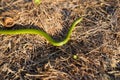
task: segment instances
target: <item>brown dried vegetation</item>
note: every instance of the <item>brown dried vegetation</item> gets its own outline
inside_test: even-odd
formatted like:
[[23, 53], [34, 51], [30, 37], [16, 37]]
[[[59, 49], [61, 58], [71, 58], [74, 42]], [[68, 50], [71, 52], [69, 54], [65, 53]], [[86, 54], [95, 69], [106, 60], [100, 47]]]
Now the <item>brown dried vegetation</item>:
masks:
[[[72, 34], [71, 39], [66, 45], [59, 47], [55, 47], [51, 45], [42, 37], [38, 35], [5, 35], [1, 34], [0, 37], [0, 80], [120, 80], [120, 0], [43, 0], [39, 6], [35, 6], [32, 2], [32, 0], [0, 0], [0, 17], [7, 17], [5, 16], [11, 17], [14, 21], [15, 25], [8, 29], [31, 28], [37, 28], [37, 29], [41, 28], [49, 34], [53, 36], [56, 40], [63, 39], [69, 28], [69, 27], [74, 20], [83, 15], [84, 20], [76, 27]], [[74, 61], [73, 56], [75, 54], [79, 57]], [[5, 27], [0, 29], [6, 29]]]

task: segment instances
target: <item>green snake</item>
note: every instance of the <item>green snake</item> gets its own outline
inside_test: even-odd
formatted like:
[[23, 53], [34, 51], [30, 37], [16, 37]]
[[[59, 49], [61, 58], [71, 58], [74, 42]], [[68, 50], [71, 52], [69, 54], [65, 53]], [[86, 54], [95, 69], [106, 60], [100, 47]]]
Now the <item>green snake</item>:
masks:
[[83, 18], [82, 17], [74, 21], [70, 27], [68, 32], [65, 38], [66, 39], [64, 39], [61, 41], [56, 41], [49, 35], [45, 32], [41, 30], [33, 29], [26, 29], [12, 30], [0, 30], [0, 34], [38, 34], [46, 38], [46, 40], [48, 40], [52, 45], [57, 46], [61, 46], [65, 44], [69, 41], [70, 37], [71, 34], [74, 28], [78, 23], [82, 21]]

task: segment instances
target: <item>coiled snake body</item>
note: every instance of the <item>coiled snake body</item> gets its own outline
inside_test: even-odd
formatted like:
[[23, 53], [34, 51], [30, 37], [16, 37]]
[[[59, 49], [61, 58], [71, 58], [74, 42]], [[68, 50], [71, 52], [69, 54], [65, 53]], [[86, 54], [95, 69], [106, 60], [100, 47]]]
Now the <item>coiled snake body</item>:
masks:
[[75, 20], [70, 27], [70, 28], [64, 40], [60, 41], [56, 41], [50, 36], [45, 32], [41, 30], [31, 29], [26, 29], [12, 30], [0, 30], [0, 34], [38, 34], [46, 38], [46, 40], [48, 40], [52, 45], [57, 46], [61, 46], [65, 44], [69, 41], [70, 37], [71, 34], [74, 28], [78, 23], [82, 21], [82, 18], [78, 18], [80, 19]]

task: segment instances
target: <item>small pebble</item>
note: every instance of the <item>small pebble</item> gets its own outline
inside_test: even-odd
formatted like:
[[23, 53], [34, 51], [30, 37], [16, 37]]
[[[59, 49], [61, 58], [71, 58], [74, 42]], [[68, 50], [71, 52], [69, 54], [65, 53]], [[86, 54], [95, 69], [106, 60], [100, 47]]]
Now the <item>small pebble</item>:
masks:
[[73, 55], [73, 59], [78, 59], [78, 56], [77, 55]]

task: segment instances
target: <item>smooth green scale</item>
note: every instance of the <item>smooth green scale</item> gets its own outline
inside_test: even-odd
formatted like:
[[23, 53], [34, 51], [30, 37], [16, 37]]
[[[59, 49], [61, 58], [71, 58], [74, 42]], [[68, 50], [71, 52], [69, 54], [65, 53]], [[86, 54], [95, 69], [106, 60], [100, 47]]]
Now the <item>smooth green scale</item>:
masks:
[[46, 40], [48, 40], [52, 45], [57, 46], [61, 46], [65, 44], [69, 41], [70, 37], [71, 34], [74, 28], [78, 23], [82, 21], [82, 18], [80, 18], [78, 19], [72, 23], [72, 24], [64, 40], [57, 42], [59, 41], [56, 41], [50, 36], [45, 32], [41, 30], [31, 29], [26, 29], [12, 30], [0, 30], [0, 34], [38, 34], [46, 38]]

